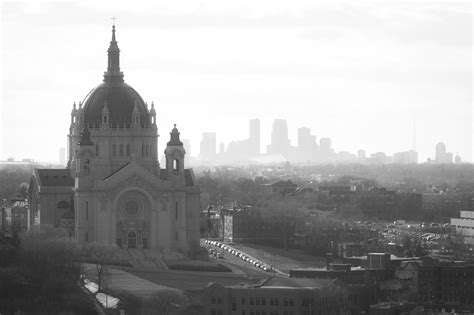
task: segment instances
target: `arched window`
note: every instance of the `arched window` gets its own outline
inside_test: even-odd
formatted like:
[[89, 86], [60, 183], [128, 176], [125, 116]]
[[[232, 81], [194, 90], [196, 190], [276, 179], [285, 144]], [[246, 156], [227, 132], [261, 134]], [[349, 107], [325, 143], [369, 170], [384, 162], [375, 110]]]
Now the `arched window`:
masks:
[[148, 157], [149, 155], [149, 144], [147, 144], [145, 145], [146, 153], [145, 155]]
[[120, 144], [119, 147], [119, 156], [123, 156], [123, 144]]
[[173, 162], [173, 170], [177, 172], [179, 171], [179, 161], [178, 159], [174, 159]]
[[97, 144], [95, 145], [96, 151], [96, 156], [99, 156], [99, 145]]
[[129, 156], [130, 156], [130, 147], [128, 143], [126, 146], [126, 155]]
[[117, 152], [117, 149], [116, 144], [113, 144], [112, 147], [112, 155], [115, 156], [116, 156]]
[[107, 124], [107, 117], [105, 114], [103, 117], [103, 123], [106, 124]]

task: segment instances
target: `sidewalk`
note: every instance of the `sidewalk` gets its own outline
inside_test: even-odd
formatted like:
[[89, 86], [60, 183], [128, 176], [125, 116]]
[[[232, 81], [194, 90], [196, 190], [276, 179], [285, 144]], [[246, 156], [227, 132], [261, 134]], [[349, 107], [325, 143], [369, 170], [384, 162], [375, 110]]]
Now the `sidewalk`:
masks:
[[[147, 280], [131, 274], [125, 271], [108, 267], [106, 267], [106, 271], [104, 271], [107, 275], [106, 280], [103, 286], [113, 292], [124, 292], [139, 297], [143, 297], [153, 295], [159, 292], [168, 291], [174, 291], [178, 293], [182, 291], [176, 289], [154, 283]], [[92, 264], [84, 264], [84, 271], [87, 278], [96, 282], [97, 276], [96, 266]]]

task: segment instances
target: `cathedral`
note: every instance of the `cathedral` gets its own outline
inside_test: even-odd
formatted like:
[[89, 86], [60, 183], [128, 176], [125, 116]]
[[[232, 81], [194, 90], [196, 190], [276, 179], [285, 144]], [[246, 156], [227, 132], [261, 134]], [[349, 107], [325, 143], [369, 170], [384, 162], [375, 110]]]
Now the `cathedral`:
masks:
[[192, 170], [184, 168], [185, 151], [175, 124], [165, 150], [166, 165], [161, 168], [158, 159], [158, 130], [154, 103], [149, 107], [135, 89], [124, 82], [124, 75], [120, 68], [120, 51], [116, 41], [115, 26], [112, 27], [112, 37], [108, 51], [108, 64], [102, 83], [90, 91], [83, 101], [73, 105], [68, 138], [68, 164], [66, 169], [35, 169], [30, 182], [30, 208], [40, 226], [63, 228], [78, 242], [98, 242], [132, 248], [149, 248], [165, 253], [178, 252], [189, 255], [199, 248], [199, 190]]

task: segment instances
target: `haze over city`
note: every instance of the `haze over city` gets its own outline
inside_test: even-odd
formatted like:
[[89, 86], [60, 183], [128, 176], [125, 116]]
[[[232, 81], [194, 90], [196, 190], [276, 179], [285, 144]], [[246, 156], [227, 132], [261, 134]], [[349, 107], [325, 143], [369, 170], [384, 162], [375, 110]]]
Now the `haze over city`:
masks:
[[111, 314], [132, 315], [167, 314], [256, 315], [371, 314], [474, 314], [474, 245], [474, 190], [472, 80], [472, 4], [459, 2], [389, 1], [316, 4], [312, 1], [203, 1], [197, 2], [8, 2], [1, 2], [2, 79], [0, 145], [0, 314]]
[[289, 137], [293, 146], [297, 144], [297, 128], [308, 127], [318, 140], [329, 136], [336, 150], [354, 153], [363, 148], [368, 154], [381, 151], [391, 154], [412, 149], [416, 121], [416, 146], [420, 163], [434, 157], [435, 143], [444, 142], [448, 150], [468, 161], [472, 161], [472, 36], [470, 3], [392, 3], [313, 4], [309, 1], [287, 2], [253, 2], [223, 3], [216, 1], [174, 4], [148, 3], [133, 7], [118, 3], [111, 12], [109, 3], [24, 3], [2, 2], [2, 74], [1, 160], [10, 157], [57, 161], [59, 147], [66, 147], [66, 138], [73, 101], [77, 103], [96, 85], [101, 84], [112, 16], [116, 15], [117, 39], [121, 52], [121, 66], [126, 80], [150, 103], [155, 102], [160, 136], [158, 149], [161, 156], [173, 124], [177, 124], [183, 138], [191, 139], [192, 155], [197, 156], [203, 132], [217, 132], [217, 145], [248, 138], [248, 120], [259, 117], [261, 124], [261, 152], [265, 153], [270, 140], [273, 119], [287, 119]]

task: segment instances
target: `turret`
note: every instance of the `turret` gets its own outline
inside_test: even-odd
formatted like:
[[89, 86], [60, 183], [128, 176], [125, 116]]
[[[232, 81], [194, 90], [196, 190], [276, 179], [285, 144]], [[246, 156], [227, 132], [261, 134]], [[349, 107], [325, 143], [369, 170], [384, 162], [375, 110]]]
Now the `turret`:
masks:
[[180, 176], [184, 175], [184, 163], [185, 151], [183, 147], [183, 143], [179, 139], [180, 134], [175, 124], [170, 134], [170, 140], [167, 144], [165, 152], [166, 162], [166, 168], [168, 175]]
[[74, 124], [76, 121], [77, 110], [76, 108], [76, 104], [74, 101], [73, 106], [73, 108], [71, 112], [71, 124]]
[[152, 102], [151, 104], [151, 108], [149, 112], [150, 124], [151, 125], [156, 125], [156, 112], [154, 107], [154, 103]]
[[81, 131], [81, 134], [75, 154], [75, 159], [73, 162], [73, 167], [75, 167], [75, 171], [73, 171], [73, 174], [76, 179], [76, 188], [82, 187], [85, 185], [89, 185], [92, 183], [93, 167], [93, 161], [95, 156], [94, 149], [94, 144], [91, 140], [90, 136], [90, 132], [87, 126], [84, 126]]
[[134, 108], [132, 112], [132, 115], [131, 128], [140, 128], [140, 113], [138, 109], [138, 103], [135, 99], [135, 104]]

